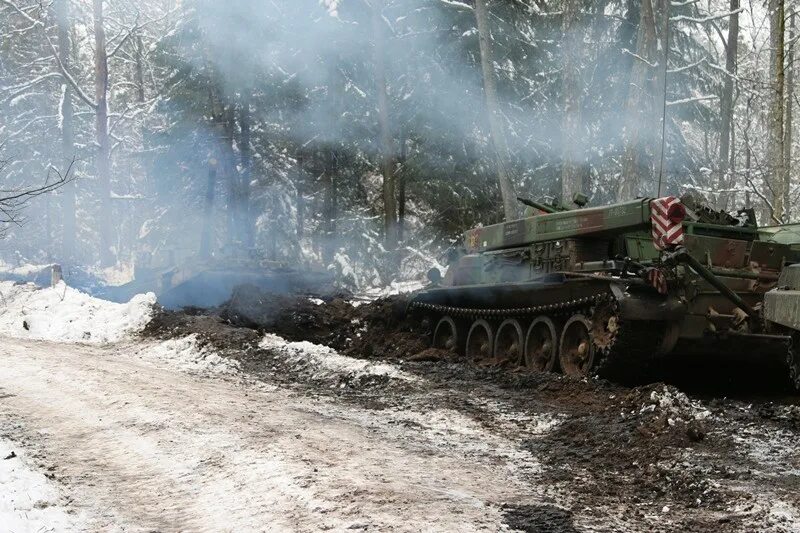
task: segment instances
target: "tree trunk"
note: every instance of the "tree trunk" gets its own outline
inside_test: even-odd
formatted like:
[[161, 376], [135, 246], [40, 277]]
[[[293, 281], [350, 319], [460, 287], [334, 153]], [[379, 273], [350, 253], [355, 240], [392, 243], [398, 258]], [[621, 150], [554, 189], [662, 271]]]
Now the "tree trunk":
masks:
[[660, 62], [657, 56], [657, 41], [655, 15], [652, 0], [642, 0], [636, 52], [638, 58], [634, 58], [631, 70], [627, 108], [627, 118], [625, 130], [625, 143], [620, 184], [618, 191], [618, 199], [622, 201], [632, 199], [641, 193], [640, 184], [642, 177], [652, 178], [652, 134], [642, 133], [642, 127], [651, 132], [654, 128], [652, 119], [654, 106], [652, 96], [648, 91], [653, 88], [655, 77], [652, 65]]
[[234, 133], [236, 123], [235, 104], [223, 105], [223, 111], [221, 117], [221, 131], [220, 144], [221, 168], [227, 188], [227, 209], [226, 213], [228, 245], [235, 246], [242, 244], [240, 223], [241, 217], [241, 207], [240, 179], [235, 160], [235, 155], [233, 151]]
[[513, 184], [509, 174], [509, 151], [499, 108], [492, 55], [491, 41], [486, 0], [475, 0], [475, 13], [479, 37], [479, 41], [484, 90], [489, 126], [496, 159], [498, 180], [504, 209], [505, 219], [510, 220], [516, 219], [518, 215], [517, 202]]
[[204, 203], [199, 255], [202, 259], [211, 257], [213, 225], [213, 213], [214, 197], [216, 182], [217, 167], [218, 163], [216, 159], [211, 158], [208, 163], [208, 170], [206, 188]]
[[304, 230], [305, 224], [305, 219], [306, 203], [301, 184], [303, 180], [303, 155], [298, 154], [296, 158], [297, 171], [295, 185], [297, 198], [296, 221], [296, 234], [298, 243], [304, 238], [305, 234]]
[[563, 91], [564, 114], [562, 124], [562, 161], [561, 200], [564, 205], [569, 205], [574, 194], [583, 192], [584, 160], [583, 137], [581, 133], [582, 81], [580, 73], [580, 52], [583, 48], [580, 30], [578, 28], [582, 0], [565, 0], [563, 9], [562, 32], [564, 36], [562, 43], [562, 50], [564, 58]]
[[[730, 0], [730, 10], [733, 14], [730, 18], [726, 47], [726, 72], [720, 104], [720, 116], [721, 120], [720, 135], [718, 190], [725, 190], [731, 188], [735, 182], [728, 175], [732, 141], [733, 98], [734, 84], [734, 77], [737, 71], [739, 16], [736, 12], [739, 8], [739, 0]], [[724, 192], [721, 199], [722, 209], [729, 209], [730, 193]]]
[[784, 190], [789, 185], [785, 175], [784, 156], [784, 74], [785, 17], [783, 0], [769, 0], [770, 18], [770, 34], [771, 52], [770, 72], [771, 76], [770, 91], [769, 135], [768, 166], [771, 176], [771, 186], [773, 198], [773, 218], [777, 221], [783, 221], [785, 212], [784, 197]]
[[110, 141], [108, 127], [108, 70], [106, 44], [103, 15], [103, 0], [93, 0], [94, 37], [95, 43], [95, 102], [97, 106], [95, 116], [95, 124], [97, 148], [96, 161], [96, 174], [100, 203], [100, 260], [102, 265], [108, 266], [114, 263], [114, 256], [111, 249], [112, 239], [111, 199], [110, 174], [111, 170], [110, 151]]
[[240, 133], [237, 144], [242, 169], [239, 179], [239, 198], [241, 219], [240, 224], [244, 245], [249, 248], [254, 245], [254, 218], [250, 203], [250, 184], [252, 176], [251, 127], [250, 99], [245, 96], [242, 100], [239, 112], [239, 125]]
[[784, 149], [784, 158], [783, 169], [784, 173], [783, 188], [783, 201], [785, 208], [785, 220], [789, 221], [791, 218], [790, 185], [792, 181], [791, 177], [792, 173], [792, 166], [791, 162], [792, 156], [793, 130], [793, 107], [794, 85], [794, 61], [795, 57], [794, 48], [796, 44], [793, 40], [795, 36], [795, 12], [790, 15], [790, 27], [789, 42], [792, 43], [787, 51], [786, 92], [786, 105], [784, 129], [785, 130]]
[[[60, 88], [62, 92], [60, 105], [61, 123], [62, 158], [62, 172], [66, 172], [75, 157], [74, 144], [74, 112], [72, 102], [72, 88], [65, 80]], [[70, 181], [62, 187], [62, 198], [63, 234], [61, 256], [66, 260], [72, 260], [75, 255], [76, 231], [76, 186], [74, 181]], [[71, 54], [69, 8], [69, 0], [57, 0], [54, 7], [58, 26], [58, 47], [59, 59], [66, 70], [69, 68]]]
[[145, 90], [143, 68], [143, 44], [141, 36], [137, 29], [134, 41], [135, 43], [135, 80], [137, 88], [137, 101], [140, 103], [144, 103], [145, 99]]
[[660, 35], [657, 48], [657, 61], [659, 65], [656, 72], [652, 89], [653, 103], [651, 123], [658, 126], [657, 133], [649, 136], [648, 141], [651, 151], [654, 155], [653, 168], [654, 168], [653, 183], [650, 188], [643, 188], [643, 193], [661, 196], [666, 185], [665, 181], [667, 176], [665, 151], [666, 147], [667, 123], [667, 84], [670, 40], [669, 9], [671, 4], [670, 0], [656, 0], [654, 7], [655, 20], [660, 22]]
[[331, 264], [333, 260], [336, 249], [336, 226], [337, 196], [335, 175], [338, 170], [337, 156], [333, 149], [326, 149], [326, 162], [325, 169], [322, 175], [323, 195], [322, 248], [322, 255], [325, 265]]
[[408, 171], [406, 166], [407, 154], [407, 146], [408, 140], [405, 135], [402, 135], [400, 141], [400, 155], [399, 160], [400, 166], [400, 170], [398, 186], [398, 237], [400, 242], [404, 242], [405, 234], [406, 200], [407, 175]]
[[383, 0], [372, 0], [372, 20], [375, 58], [374, 62], [380, 136], [381, 167], [383, 176], [384, 232], [385, 246], [387, 250], [396, 250], [398, 242], [396, 189], [394, 166], [394, 154], [390, 123], [386, 76], [385, 39], [382, 15]]

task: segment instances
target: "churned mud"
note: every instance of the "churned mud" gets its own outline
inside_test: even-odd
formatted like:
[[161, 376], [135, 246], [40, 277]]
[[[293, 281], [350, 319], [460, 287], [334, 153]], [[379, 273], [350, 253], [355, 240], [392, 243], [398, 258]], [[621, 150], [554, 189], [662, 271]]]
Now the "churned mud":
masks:
[[[144, 334], [163, 338], [194, 334], [225, 357], [234, 358], [244, 372], [266, 382], [279, 383], [308, 395], [370, 410], [389, 423], [415, 429], [421, 434], [432, 431], [474, 442], [468, 453], [483, 457], [535, 489], [536, 497], [522, 493], [506, 495], [496, 501], [507, 528], [525, 531], [800, 531], [800, 461], [794, 449], [800, 432], [800, 409], [786, 387], [779, 365], [759, 376], [763, 386], [746, 388], [734, 379], [748, 369], [684, 377], [671, 363], [661, 364], [660, 376], [679, 386], [656, 381], [626, 388], [603, 380], [577, 380], [554, 374], [531, 373], [517, 368], [477, 366], [427, 347], [426, 327], [403, 318], [404, 298], [396, 297], [354, 306], [344, 299], [285, 298], [248, 291], [211, 314], [161, 313]], [[455, 417], [460, 421], [456, 426], [440, 423]]]

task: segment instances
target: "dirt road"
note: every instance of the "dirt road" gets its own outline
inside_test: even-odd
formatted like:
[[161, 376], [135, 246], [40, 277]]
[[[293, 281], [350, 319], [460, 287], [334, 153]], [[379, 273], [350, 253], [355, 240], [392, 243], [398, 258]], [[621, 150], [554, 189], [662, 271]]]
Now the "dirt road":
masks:
[[138, 340], [122, 345], [95, 347], [2, 339], [0, 358], [0, 435], [21, 443], [63, 487], [67, 508], [85, 515], [90, 531], [311, 531], [348, 529], [378, 531], [528, 531], [532, 532], [701, 531], [800, 531], [800, 460], [796, 455], [800, 408], [767, 400], [756, 405], [738, 400], [693, 400], [663, 385], [627, 388], [600, 382], [580, 382], [549, 374], [531, 374], [471, 367], [457, 361], [424, 363], [352, 358], [307, 342], [288, 343], [277, 337], [223, 327], [216, 333], [218, 348], [202, 355], [206, 364], [188, 364], [165, 354], [164, 345], [171, 342], [170, 355], [191, 351], [191, 337], [165, 341]]
[[[279, 388], [216, 377], [199, 377], [135, 360], [125, 354], [126, 347], [102, 348], [3, 339], [0, 351], [0, 416], [3, 432], [36, 448], [72, 497], [73, 507], [89, 515], [92, 529], [163, 531], [183, 530], [212, 531], [359, 529], [384, 530], [502, 530], [502, 514], [494, 503], [534, 496], [500, 461], [465, 459], [464, 446], [441, 447], [425, 438], [403, 437], [414, 428], [396, 429], [381, 422], [378, 414], [352, 407], [344, 407]], [[465, 433], [463, 446], [477, 443]]]

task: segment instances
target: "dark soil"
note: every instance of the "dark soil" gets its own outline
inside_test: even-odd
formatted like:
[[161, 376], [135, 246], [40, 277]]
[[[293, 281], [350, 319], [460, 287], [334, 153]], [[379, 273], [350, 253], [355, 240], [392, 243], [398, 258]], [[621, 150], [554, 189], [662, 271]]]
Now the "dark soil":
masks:
[[244, 286], [237, 289], [230, 300], [220, 310], [219, 316], [233, 325], [274, 333], [292, 341], [308, 341], [332, 347], [347, 355], [364, 358], [379, 357], [387, 359], [400, 359], [407, 358], [422, 351], [428, 347], [427, 333], [422, 325], [405, 316], [407, 296], [394, 296], [355, 306], [341, 298], [332, 298], [320, 305], [309, 299], [285, 296], [266, 292], [252, 286]]
[[[508, 526], [524, 531], [572, 532], [581, 530], [574, 523], [574, 514], [579, 512], [583, 520], [620, 523], [619, 531], [757, 531], [758, 515], [731, 511], [735, 505], [745, 509], [763, 489], [790, 502], [798, 502], [797, 478], [789, 467], [779, 481], [766, 465], [756, 462], [733, 437], [746, 434], [767, 447], [777, 433], [787, 438], [787, 450], [800, 434], [800, 412], [784, 394], [762, 396], [754, 403], [702, 395], [702, 374], [689, 381], [692, 400], [673, 386], [659, 383], [625, 387], [601, 380], [578, 380], [551, 373], [533, 373], [502, 366], [476, 366], [443, 351], [428, 348], [427, 326], [404, 317], [406, 297], [391, 297], [355, 306], [341, 298], [330, 298], [322, 304], [303, 298], [267, 294], [252, 288], [243, 288], [222, 308], [206, 314], [161, 312], [149, 325], [144, 334], [161, 338], [194, 334], [219, 350], [222, 355], [238, 359], [244, 371], [265, 380], [280, 382], [312, 395], [334, 395], [342, 402], [353, 402], [370, 409], [453, 410], [468, 416], [488, 431], [515, 443], [540, 461], [543, 471], [531, 477], [531, 483], [570, 493], [573, 501], [567, 505], [557, 497], [541, 502], [510, 502], [502, 508]], [[306, 341], [326, 345], [354, 358], [392, 362], [402, 370], [424, 378], [411, 384], [379, 376], [318, 377], [300, 362], [287, 360], [281, 352], [258, 347], [266, 331], [293, 341]], [[544, 416], [558, 417], [560, 423], [542, 434], [525, 424], [527, 418]], [[711, 387], [715, 394], [725, 383], [720, 380]], [[725, 395], [737, 396], [735, 387]]]
[[564, 509], [549, 505], [509, 505], [503, 507], [506, 523], [513, 529], [527, 533], [579, 533], [579, 530], [574, 527], [572, 513]]

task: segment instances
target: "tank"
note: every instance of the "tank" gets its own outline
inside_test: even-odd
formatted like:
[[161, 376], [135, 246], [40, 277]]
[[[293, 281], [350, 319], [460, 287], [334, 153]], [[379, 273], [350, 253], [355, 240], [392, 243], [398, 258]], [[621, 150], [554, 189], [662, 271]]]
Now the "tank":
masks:
[[539, 371], [560, 371], [569, 375], [619, 377], [653, 359], [679, 353], [692, 356], [774, 356], [786, 359], [794, 386], [800, 386], [800, 348], [800, 301], [800, 224], [758, 228], [753, 210], [740, 210], [736, 216], [709, 208], [692, 196], [645, 198], [599, 207], [585, 207], [585, 198], [577, 196], [575, 209], [521, 199], [528, 206], [524, 218], [465, 231], [462, 254], [451, 263], [444, 278], [437, 272], [428, 273], [433, 284], [410, 301], [408, 310], [429, 325], [432, 347], [455, 351], [469, 359], [505, 361]]

